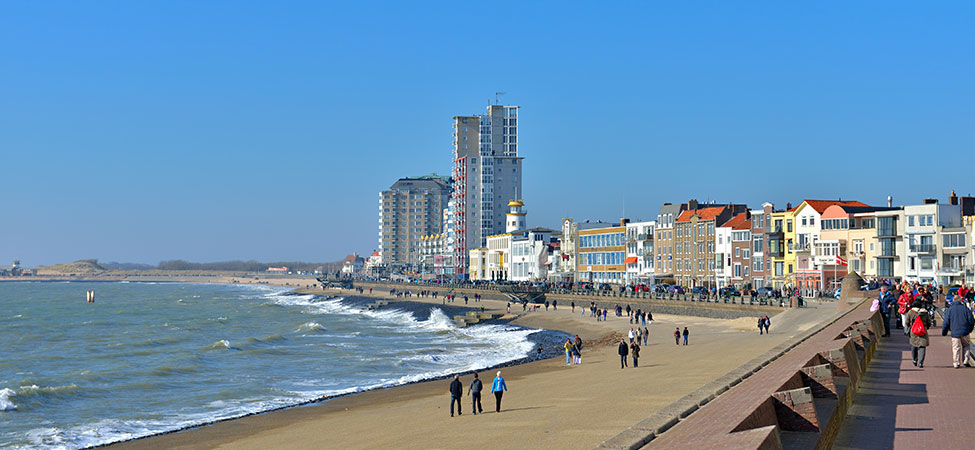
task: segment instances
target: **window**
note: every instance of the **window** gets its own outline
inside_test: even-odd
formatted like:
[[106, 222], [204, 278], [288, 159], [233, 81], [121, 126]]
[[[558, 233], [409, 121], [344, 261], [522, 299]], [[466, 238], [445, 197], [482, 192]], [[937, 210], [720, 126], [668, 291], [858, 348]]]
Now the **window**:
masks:
[[804, 215], [801, 219], [801, 222], [802, 226], [806, 226], [807, 224], [807, 219]]
[[955, 234], [943, 234], [943, 246], [955, 248], [960, 247], [965, 247], [965, 235], [957, 233]]
[[908, 226], [909, 226], [913, 227], [915, 224], [915, 216], [911, 215], [906, 217], [908, 217]]
[[877, 276], [886, 277], [893, 277], [893, 259], [878, 259], [877, 262]]
[[787, 232], [792, 232], [792, 220], [787, 220]]
[[741, 250], [740, 248], [736, 248], [735, 251], [735, 256], [736, 258], [740, 258], [741, 256]]

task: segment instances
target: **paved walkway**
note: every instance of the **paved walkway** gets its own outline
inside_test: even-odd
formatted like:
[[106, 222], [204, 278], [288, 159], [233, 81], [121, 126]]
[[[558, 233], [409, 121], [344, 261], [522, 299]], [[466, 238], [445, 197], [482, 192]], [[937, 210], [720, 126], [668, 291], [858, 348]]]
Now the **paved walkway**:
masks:
[[911, 348], [902, 330], [891, 330], [891, 337], [882, 339], [866, 372], [848, 415], [836, 439], [834, 449], [910, 449], [933, 448], [941, 450], [956, 449], [970, 449], [975, 447], [975, 420], [971, 414], [975, 409], [975, 368], [954, 369], [952, 365], [950, 337], [941, 337], [940, 316], [937, 327], [932, 327], [924, 369], [914, 367], [911, 360]]

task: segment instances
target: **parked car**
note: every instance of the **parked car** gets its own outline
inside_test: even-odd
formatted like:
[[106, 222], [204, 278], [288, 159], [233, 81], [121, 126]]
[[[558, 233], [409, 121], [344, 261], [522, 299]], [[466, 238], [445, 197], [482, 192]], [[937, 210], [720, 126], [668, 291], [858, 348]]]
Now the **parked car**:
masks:
[[695, 295], [707, 294], [709, 292], [708, 291], [705, 287], [701, 286], [694, 286], [692, 289], [691, 293]]
[[668, 289], [672, 293], [680, 294], [684, 294], [685, 292], [684, 288], [680, 286], [673, 286]]
[[737, 288], [729, 286], [730, 287], [725, 287], [720, 289], [719, 291], [719, 295], [724, 296], [740, 296], [742, 295], [740, 291], [739, 292]]
[[770, 287], [762, 287], [756, 290], [757, 294], [760, 297], [768, 297], [772, 296], [774, 290]]

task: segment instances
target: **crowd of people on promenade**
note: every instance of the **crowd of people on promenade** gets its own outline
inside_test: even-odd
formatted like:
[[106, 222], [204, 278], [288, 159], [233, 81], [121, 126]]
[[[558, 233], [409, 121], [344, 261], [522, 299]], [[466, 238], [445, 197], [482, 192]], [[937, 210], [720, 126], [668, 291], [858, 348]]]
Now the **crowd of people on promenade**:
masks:
[[[888, 284], [880, 284], [880, 293], [871, 306], [871, 311], [880, 311], [884, 328], [883, 337], [889, 337], [891, 328], [901, 329], [908, 337], [911, 348], [912, 361], [915, 366], [923, 369], [927, 348], [930, 344], [929, 329], [937, 325], [936, 315], [938, 311], [934, 288], [930, 285], [904, 282], [898, 285]], [[975, 329], [975, 319], [971, 307], [975, 295], [963, 282], [954, 298], [943, 308], [942, 336], [951, 335], [953, 368], [975, 367], [970, 354], [971, 346], [970, 335]]]

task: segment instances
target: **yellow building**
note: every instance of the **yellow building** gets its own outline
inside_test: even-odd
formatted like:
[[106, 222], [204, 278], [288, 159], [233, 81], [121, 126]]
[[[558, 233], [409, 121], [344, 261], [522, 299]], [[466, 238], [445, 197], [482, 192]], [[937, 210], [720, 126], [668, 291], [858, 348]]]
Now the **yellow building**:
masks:
[[625, 221], [621, 221], [621, 226], [598, 226], [590, 228], [582, 229], [583, 226], [592, 224], [581, 224], [578, 233], [578, 256], [577, 261], [578, 281], [583, 282], [623, 284], [625, 279], [626, 269], [625, 261], [626, 247], [625, 233], [626, 233]]
[[795, 282], [796, 257], [795, 232], [795, 214], [799, 207], [795, 207], [785, 211], [773, 212], [770, 217], [771, 225], [771, 231], [768, 235], [769, 243], [769, 252], [772, 262], [771, 273], [767, 275], [768, 284], [777, 289], [794, 286]]
[[469, 249], [469, 259], [468, 274], [470, 280], [483, 281], [488, 280], [487, 271], [487, 261], [488, 249], [484, 248]]

